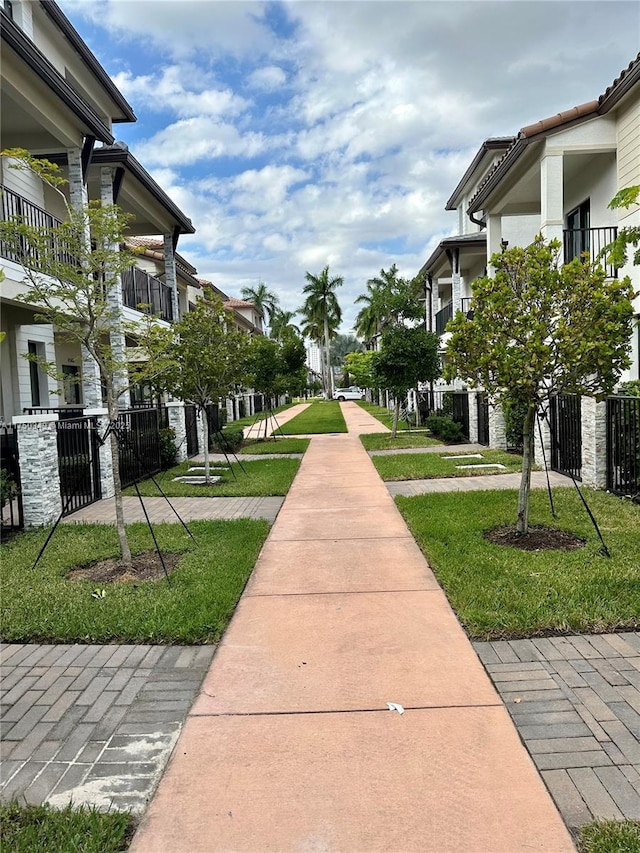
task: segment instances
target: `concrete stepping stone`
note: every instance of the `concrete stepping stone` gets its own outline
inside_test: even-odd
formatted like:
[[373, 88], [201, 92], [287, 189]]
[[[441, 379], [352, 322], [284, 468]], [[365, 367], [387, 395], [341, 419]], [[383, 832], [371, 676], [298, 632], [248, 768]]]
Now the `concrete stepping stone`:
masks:
[[502, 464], [498, 463], [485, 463], [481, 464], [456, 465], [456, 469], [485, 469], [494, 468], [506, 470], [506, 466]]
[[480, 454], [467, 454], [453, 455], [449, 454], [449, 455], [440, 456], [441, 459], [455, 460], [468, 459], [480, 459], [485, 458]]
[[[207, 485], [205, 476], [179, 476], [173, 478], [173, 481], [183, 482], [192, 485]], [[212, 485], [220, 481], [223, 478], [219, 476], [210, 476], [208, 485]]]
[[[215, 466], [211, 465], [210, 468], [210, 472], [224, 472], [229, 471], [229, 468], [224, 466]], [[189, 474], [200, 472], [204, 474], [205, 470], [205, 466], [201, 466], [197, 467], [190, 467], [188, 470]]]

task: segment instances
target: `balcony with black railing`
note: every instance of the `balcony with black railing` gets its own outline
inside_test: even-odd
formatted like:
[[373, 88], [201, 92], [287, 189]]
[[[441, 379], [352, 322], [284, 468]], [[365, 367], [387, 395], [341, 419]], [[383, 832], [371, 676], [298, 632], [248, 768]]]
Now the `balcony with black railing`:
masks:
[[563, 230], [564, 253], [564, 263], [570, 263], [574, 258], [584, 259], [589, 258], [591, 263], [600, 263], [604, 268], [608, 278], [617, 278], [618, 272], [614, 266], [606, 262], [606, 257], [601, 256], [605, 248], [617, 238], [617, 226], [608, 226], [610, 227], [592, 228], [567, 229]]
[[58, 263], [76, 265], [75, 255], [65, 247], [62, 236], [52, 233], [62, 225], [62, 221], [44, 209], [4, 186], [0, 184], [1, 213], [3, 222], [14, 222], [19, 226], [25, 226], [20, 234], [16, 228], [15, 236], [0, 241], [0, 256], [6, 259], [34, 269], [41, 269], [50, 265], [46, 261], [52, 260]]
[[442, 335], [445, 331], [446, 326], [453, 316], [453, 303], [449, 302], [435, 314], [435, 330], [438, 335]]
[[174, 318], [171, 287], [144, 271], [136, 267], [132, 267], [122, 273], [122, 288], [124, 305], [144, 313], [150, 313], [158, 316], [165, 321], [172, 322]]

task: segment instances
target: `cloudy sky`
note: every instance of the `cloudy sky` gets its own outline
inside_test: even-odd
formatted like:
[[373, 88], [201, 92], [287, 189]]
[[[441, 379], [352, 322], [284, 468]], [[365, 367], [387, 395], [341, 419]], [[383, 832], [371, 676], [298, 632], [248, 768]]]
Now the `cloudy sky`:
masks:
[[413, 277], [442, 237], [457, 232], [456, 214], [444, 212], [444, 204], [485, 137], [516, 134], [520, 127], [598, 96], [636, 55], [640, 45], [640, 4], [614, 1], [440, 0], [245, 2], [241, 0], [61, 0], [60, 5], [134, 108], [137, 124], [115, 126], [118, 135], [192, 220], [198, 233], [180, 239], [179, 252], [231, 296], [261, 280], [280, 295], [281, 306], [291, 311], [300, 306], [305, 272], [319, 273], [325, 265], [345, 280], [339, 294], [344, 316], [343, 331], [349, 331], [355, 317], [354, 298], [364, 291], [367, 279], [395, 262], [404, 276]]

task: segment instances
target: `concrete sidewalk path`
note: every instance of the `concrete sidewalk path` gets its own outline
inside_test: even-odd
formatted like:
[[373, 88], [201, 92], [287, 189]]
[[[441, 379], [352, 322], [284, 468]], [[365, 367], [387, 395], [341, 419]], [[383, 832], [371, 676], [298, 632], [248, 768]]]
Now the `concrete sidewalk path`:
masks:
[[[279, 413], [273, 417], [270, 416], [267, 420], [266, 435], [270, 436], [274, 430], [291, 420], [309, 407], [309, 403], [296, 405]], [[244, 428], [244, 437], [255, 439], [265, 437], [265, 423], [263, 419], [248, 428]]]
[[[166, 773], [132, 843], [131, 853], [211, 853], [215, 851], [258, 853], [297, 851], [464, 853], [570, 853], [575, 847], [491, 682], [356, 434], [314, 437], [185, 725]], [[388, 709], [394, 702], [405, 711]]]
[[342, 413], [346, 423], [349, 433], [357, 435], [368, 433], [389, 433], [392, 431], [355, 402], [351, 401], [340, 403]]

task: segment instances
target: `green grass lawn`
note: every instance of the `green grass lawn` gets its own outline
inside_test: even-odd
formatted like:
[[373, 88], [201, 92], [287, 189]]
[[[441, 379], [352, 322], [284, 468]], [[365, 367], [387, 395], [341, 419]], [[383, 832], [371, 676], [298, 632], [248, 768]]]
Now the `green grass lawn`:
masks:
[[413, 431], [399, 431], [395, 439], [392, 440], [389, 433], [373, 433], [360, 435], [360, 439], [366, 451], [379, 450], [407, 449], [415, 447], [442, 446], [443, 452], [447, 452], [447, 446], [443, 444], [441, 440], [433, 438], [427, 431]]
[[[206, 643], [218, 640], [227, 625], [269, 530], [269, 523], [261, 520], [240, 519], [189, 522], [189, 527], [197, 541], [193, 542], [180, 525], [170, 524], [153, 525], [162, 553], [183, 553], [169, 584], [166, 580], [102, 583], [66, 579], [65, 575], [75, 567], [119, 555], [115, 526], [107, 525], [59, 525], [35, 571], [31, 568], [48, 532], [46, 528], [22, 534], [2, 547], [0, 621], [3, 640], [11, 642], [59, 642], [102, 643], [117, 642]], [[137, 553], [154, 548], [147, 524], [137, 523], [128, 526], [132, 552]], [[105, 598], [95, 598], [91, 594], [98, 588], [106, 590]]]
[[294, 435], [337, 433], [344, 433], [348, 431], [341, 412], [340, 405], [337, 401], [321, 401], [312, 403], [309, 407], [294, 418], [281, 426], [281, 430], [284, 434]]
[[[443, 452], [422, 453], [372, 457], [375, 466], [383, 480], [390, 481], [478, 476], [482, 475], [521, 472], [522, 456], [489, 449], [481, 451], [483, 459], [465, 459], [455, 460], [456, 453], [449, 448], [443, 446]], [[486, 464], [495, 463], [504, 465], [505, 469], [487, 468], [477, 468], [459, 469], [458, 465]], [[446, 455], [446, 459], [439, 458]]]
[[532, 636], [552, 632], [595, 632], [640, 628], [640, 507], [602, 492], [586, 491], [587, 499], [613, 558], [608, 559], [598, 554], [600, 543], [575, 489], [554, 489], [558, 519], [551, 518], [546, 491], [534, 490], [531, 496], [531, 523], [569, 530], [588, 541], [584, 548], [569, 552], [551, 550], [529, 552], [490, 543], [482, 534], [498, 525], [516, 526], [517, 493], [511, 490], [427, 495], [396, 498], [397, 504], [462, 623], [474, 639], [494, 639]]
[[308, 448], [311, 439], [306, 439], [278, 436], [275, 440], [270, 437], [266, 439], [252, 440], [246, 441], [240, 452], [242, 454], [279, 454], [304, 453]]
[[94, 808], [69, 806], [59, 811], [47, 806], [27, 806], [14, 802], [0, 805], [0, 848], [8, 853], [74, 853], [117, 853], [128, 850], [135, 824], [130, 814], [122, 812], [101, 812]]
[[594, 822], [580, 829], [579, 848], [580, 853], [640, 853], [640, 821], [630, 821], [621, 822], [611, 821]]
[[[247, 473], [243, 472], [238, 463], [232, 461], [230, 469], [220, 474], [222, 480], [216, 484], [203, 486], [174, 481], [173, 476], [197, 476], [199, 472], [188, 473], [190, 467], [203, 467], [204, 463], [195, 463], [189, 460], [155, 477], [165, 494], [171, 497], [179, 497], [194, 496], [198, 497], [277, 496], [286, 495], [296, 474], [301, 461], [297, 459], [282, 458], [247, 461], [242, 461], [242, 465]], [[152, 480], [148, 479], [138, 484], [142, 496], [156, 496], [160, 494]], [[127, 487], [122, 494], [136, 496], [135, 487]], [[237, 476], [235, 480], [232, 471]], [[226, 467], [226, 463], [219, 464]]]
[[[358, 405], [371, 415], [390, 429], [392, 428], [392, 416], [387, 409], [376, 404], [369, 403], [368, 401], [356, 401]], [[398, 429], [406, 429], [407, 425], [405, 421], [399, 420]]]

